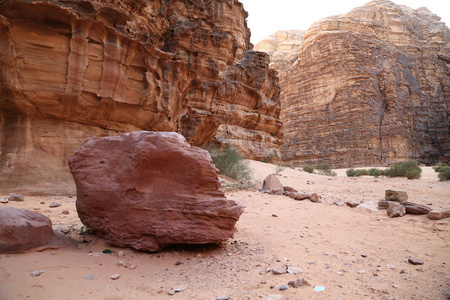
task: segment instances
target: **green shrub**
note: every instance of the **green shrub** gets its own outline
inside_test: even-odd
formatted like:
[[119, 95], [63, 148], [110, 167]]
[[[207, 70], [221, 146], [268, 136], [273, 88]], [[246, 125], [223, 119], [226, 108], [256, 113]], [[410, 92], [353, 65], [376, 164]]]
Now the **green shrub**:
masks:
[[305, 166], [304, 168], [303, 166], [303, 171], [307, 172], [308, 173], [314, 173], [314, 167], [310, 166]]
[[405, 177], [407, 177], [409, 179], [419, 179], [421, 176], [421, 169], [417, 170], [419, 169], [410, 169], [405, 172]]
[[377, 178], [378, 177], [383, 175], [384, 174], [383, 170], [378, 169], [376, 168], [372, 168], [371, 170], [370, 168], [368, 172], [370, 176], [373, 176]]
[[356, 173], [356, 172], [352, 167], [350, 170], [349, 168], [346, 172], [346, 175], [349, 177], [353, 177], [357, 176]]
[[384, 172], [386, 176], [391, 177], [406, 177], [410, 179], [419, 179], [421, 175], [422, 169], [417, 165], [419, 164], [415, 161], [408, 161], [400, 164], [396, 164], [392, 166], [387, 170]]
[[220, 174], [224, 175], [236, 180], [241, 180], [243, 179], [250, 180], [251, 175], [251, 171], [248, 166], [243, 160], [243, 158], [236, 150], [231, 147], [227, 147], [222, 151], [215, 151], [209, 148], [208, 150], [213, 158], [213, 162], [215, 166], [220, 170]]
[[357, 170], [356, 171], [356, 176], [367, 176], [369, 175], [369, 171], [366, 169], [359, 169]]
[[440, 181], [446, 181], [450, 180], [450, 167], [448, 166], [446, 167], [441, 167], [441, 170], [439, 172], [438, 177]]
[[321, 175], [336, 176], [337, 176], [337, 174], [331, 170], [331, 168], [329, 164], [327, 163], [321, 163], [316, 165], [316, 169], [320, 172], [317, 172]]
[[327, 163], [320, 163], [316, 165], [316, 169], [320, 171], [329, 172], [331, 169], [329, 164]]
[[432, 168], [436, 171], [434, 172], [440, 172], [444, 169], [448, 167], [449, 167], [446, 163], [440, 162], [434, 167]]

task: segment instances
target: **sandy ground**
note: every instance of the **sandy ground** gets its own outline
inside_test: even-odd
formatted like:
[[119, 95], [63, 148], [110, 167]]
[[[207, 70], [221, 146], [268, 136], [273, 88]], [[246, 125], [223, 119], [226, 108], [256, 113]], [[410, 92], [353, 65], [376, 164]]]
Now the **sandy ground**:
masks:
[[[277, 294], [286, 299], [450, 299], [450, 218], [438, 221], [429, 220], [426, 216], [407, 215], [401, 218], [388, 219], [385, 211], [372, 212], [361, 209], [333, 205], [334, 201], [377, 201], [383, 198], [386, 189], [405, 189], [411, 202], [429, 205], [436, 209], [450, 206], [450, 182], [439, 182], [432, 168], [424, 168], [421, 180], [409, 180], [402, 178], [347, 178], [344, 170], [337, 170], [338, 177], [315, 175], [286, 168], [279, 177], [283, 184], [293, 187], [302, 192], [317, 192], [321, 197], [322, 203], [312, 203], [308, 201], [296, 201], [288, 197], [263, 194], [255, 190], [227, 192], [227, 198], [243, 203], [245, 211], [237, 224], [238, 232], [232, 240], [218, 246], [175, 247], [160, 253], [144, 253], [112, 246], [92, 236], [86, 236], [90, 243], [80, 243], [78, 249], [63, 249], [12, 255], [0, 255], [0, 299], [213, 299], [228, 295], [230, 299], [262, 299], [267, 296]], [[82, 225], [78, 219], [75, 208], [75, 197], [26, 197], [26, 202], [12, 202], [0, 205], [35, 210], [51, 218], [55, 229], [68, 228], [75, 239], [82, 241], [85, 237], [78, 235]], [[274, 165], [250, 161], [254, 179], [261, 180], [276, 169]], [[286, 266], [302, 267], [303, 274], [274, 275], [263, 270]], [[311, 285], [280, 291], [279, 287], [298, 278], [305, 278]], [[408, 257], [417, 257], [426, 262], [421, 267], [408, 264]], [[118, 265], [119, 260], [138, 267], [133, 270]], [[167, 294], [171, 288], [183, 286], [184, 290], [171, 295]], [[37, 270], [45, 271], [38, 277], [31, 277], [30, 273]], [[48, 208], [52, 201], [62, 203], [60, 207]], [[107, 248], [114, 253], [94, 255]], [[326, 290], [319, 292], [313, 291], [316, 286], [323, 286]], [[109, 278], [114, 274], [121, 274], [117, 281]], [[63, 209], [71, 211], [68, 215], [62, 214]], [[94, 280], [84, 279], [93, 274]], [[125, 256], [119, 257], [119, 251], [123, 251]], [[306, 184], [311, 179], [315, 184]]]

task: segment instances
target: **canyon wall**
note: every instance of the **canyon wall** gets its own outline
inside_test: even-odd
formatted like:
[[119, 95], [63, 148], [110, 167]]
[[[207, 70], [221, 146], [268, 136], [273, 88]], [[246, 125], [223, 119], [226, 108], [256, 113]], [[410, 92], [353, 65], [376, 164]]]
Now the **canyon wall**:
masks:
[[0, 3], [0, 192], [19, 192], [37, 194], [61, 194], [74, 193], [75, 187], [67, 165], [67, 159], [87, 137], [115, 135], [136, 130], [173, 131], [183, 134], [191, 145], [204, 146], [214, 141], [227, 142], [251, 158], [261, 159], [280, 146], [281, 135], [279, 88], [276, 72], [268, 68], [269, 56], [264, 53], [254, 52], [249, 41], [250, 32], [246, 24], [247, 13], [238, 0], [159, 0], [47, 1], [7, 0]]
[[[450, 105], [450, 31], [440, 18], [425, 8], [413, 9], [383, 0], [375, 0], [346, 14], [323, 19], [313, 24], [299, 40], [305, 39], [297, 49], [293, 48], [291, 55], [283, 53], [290, 61], [281, 63], [276, 58], [272, 64], [280, 73], [280, 85], [282, 89], [282, 117], [285, 140], [281, 149], [282, 159], [286, 162], [301, 165], [314, 165], [320, 162], [327, 162], [336, 167], [384, 165], [412, 159], [428, 164], [450, 160], [450, 128], [449, 123]], [[259, 43], [255, 48], [271, 52], [273, 48]]]

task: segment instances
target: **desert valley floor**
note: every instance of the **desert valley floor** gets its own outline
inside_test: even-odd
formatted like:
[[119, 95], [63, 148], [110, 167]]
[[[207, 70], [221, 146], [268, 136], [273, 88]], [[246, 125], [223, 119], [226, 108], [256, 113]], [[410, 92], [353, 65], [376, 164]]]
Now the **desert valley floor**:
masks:
[[[0, 255], [0, 299], [109, 299], [265, 299], [359, 299], [450, 299], [450, 218], [437, 221], [429, 220], [426, 216], [409, 215], [399, 218], [389, 218], [384, 210], [374, 212], [359, 208], [333, 205], [334, 201], [377, 201], [384, 198], [385, 189], [403, 189], [409, 194], [409, 201], [430, 206], [434, 209], [450, 207], [450, 182], [439, 182], [436, 173], [426, 166], [419, 181], [402, 178], [345, 177], [345, 170], [337, 170], [338, 177], [315, 175], [287, 168], [281, 171], [280, 182], [303, 192], [314, 192], [320, 195], [322, 203], [313, 203], [309, 201], [296, 201], [288, 197], [263, 194], [255, 189], [226, 192], [226, 197], [244, 204], [245, 210], [236, 226], [238, 231], [232, 240], [217, 246], [184, 246], [174, 247], [159, 253], [147, 253], [114, 247], [93, 236], [79, 236], [82, 225], [77, 216], [74, 196], [26, 197], [24, 202], [11, 202], [1, 205], [33, 210], [48, 216], [53, 222], [53, 229], [69, 229], [69, 234], [80, 242], [86, 239], [89, 243], [80, 243], [77, 249], [50, 249], [22, 254]], [[274, 165], [249, 160], [254, 180], [261, 180], [276, 170]], [[310, 285], [280, 290], [281, 285], [303, 277]], [[298, 274], [275, 275], [267, 270], [290, 265]], [[425, 264], [418, 266], [408, 263], [408, 257], [421, 258]], [[39, 277], [31, 277], [30, 273], [37, 270], [45, 271]], [[61, 207], [49, 208], [51, 202], [61, 203]], [[119, 260], [125, 266], [136, 265], [135, 270], [119, 265]], [[112, 249], [112, 254], [101, 254], [104, 249]], [[110, 279], [113, 274], [121, 274], [118, 280]], [[322, 292], [313, 291], [318, 286], [325, 287]], [[172, 288], [182, 290], [169, 295]], [[62, 213], [66, 208], [70, 214]], [[314, 184], [306, 184], [309, 179]]]

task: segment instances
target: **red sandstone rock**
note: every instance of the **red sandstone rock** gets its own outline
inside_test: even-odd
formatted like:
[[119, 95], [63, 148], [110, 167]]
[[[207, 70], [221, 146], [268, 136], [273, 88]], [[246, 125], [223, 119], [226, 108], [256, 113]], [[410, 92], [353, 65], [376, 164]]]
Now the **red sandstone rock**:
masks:
[[70, 238], [64, 236], [60, 234], [56, 233], [52, 230], [52, 223], [49, 218], [36, 212], [23, 209], [19, 209], [10, 207], [0, 208], [0, 253], [20, 253], [41, 247], [49, 247], [76, 246], [76, 242]]
[[388, 208], [387, 211], [387, 215], [391, 218], [397, 217], [401, 217], [405, 215], [406, 213], [406, 208], [402, 205], [401, 204], [396, 202], [391, 202], [393, 203], [390, 203]]
[[408, 196], [406, 192], [407, 191], [395, 190], [386, 190], [385, 193], [385, 201], [396, 201], [401, 202], [406, 201], [408, 200]]
[[275, 174], [270, 174], [264, 179], [263, 184], [263, 191], [268, 193], [271, 194], [283, 195], [284, 189], [283, 185]]
[[111, 243], [120, 246], [128, 246], [138, 250], [149, 251], [158, 251], [172, 244], [202, 244], [223, 242], [234, 235], [236, 223], [243, 211], [243, 206], [233, 201], [228, 201], [219, 189], [218, 171], [214, 166], [208, 152], [196, 147], [191, 147], [181, 135], [174, 133], [141, 132], [123, 134], [116, 137], [94, 138], [88, 139], [70, 159], [69, 163], [77, 188], [77, 199], [76, 206], [81, 221]]
[[414, 203], [405, 201], [404, 202], [400, 202], [401, 205], [405, 207], [407, 215], [408, 214], [414, 214], [418, 215], [427, 214], [431, 212], [432, 210], [433, 209], [427, 206]]
[[444, 218], [450, 217], [450, 208], [445, 208], [447, 209], [439, 210], [441, 211], [435, 210], [429, 212], [428, 217], [429, 219], [434, 220], [440, 220]]

